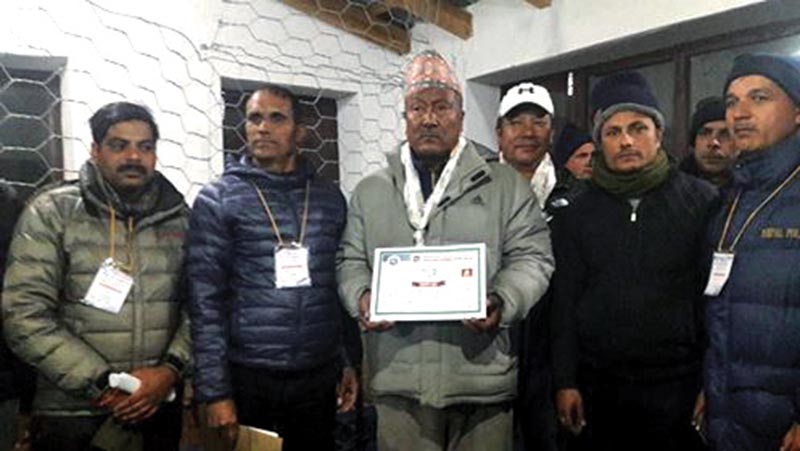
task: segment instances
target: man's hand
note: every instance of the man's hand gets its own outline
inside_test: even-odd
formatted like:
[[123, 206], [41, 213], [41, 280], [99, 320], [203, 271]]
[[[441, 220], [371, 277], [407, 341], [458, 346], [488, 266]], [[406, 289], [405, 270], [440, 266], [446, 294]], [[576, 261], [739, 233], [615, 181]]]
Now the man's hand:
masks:
[[395, 324], [392, 322], [385, 321], [375, 322], [370, 322], [370, 317], [371, 291], [367, 291], [359, 298], [360, 323], [363, 329], [367, 331], [385, 331], [392, 328]]
[[705, 413], [706, 403], [703, 390], [698, 394], [693, 412], [692, 420], [692, 424], [697, 432], [705, 442]]
[[474, 319], [464, 320], [463, 324], [472, 331], [477, 333], [484, 332], [492, 332], [499, 326], [502, 314], [502, 303], [499, 298], [491, 294], [487, 299], [487, 317], [484, 319]]
[[223, 438], [227, 440], [232, 449], [235, 445], [237, 441], [239, 428], [235, 405], [232, 399], [226, 399], [211, 403], [206, 406], [206, 416], [207, 426], [220, 432]]
[[347, 412], [353, 409], [357, 400], [358, 394], [358, 379], [355, 370], [351, 367], [345, 367], [342, 372], [342, 377], [340, 382], [337, 386], [337, 399], [338, 413]]
[[800, 451], [800, 425], [795, 422], [789, 430], [784, 437], [780, 451]]
[[561, 425], [571, 431], [574, 435], [578, 435], [586, 425], [582, 399], [580, 392], [576, 389], [562, 389], [557, 392], [556, 401], [556, 405], [557, 411]]
[[161, 404], [167, 397], [179, 379], [178, 374], [168, 367], [163, 366], [141, 368], [131, 371], [131, 375], [138, 378], [141, 382], [139, 389], [113, 408], [114, 417], [124, 422], [131, 423], [136, 423], [151, 417], [159, 408]]
[[131, 395], [118, 389], [107, 388], [98, 396], [92, 400], [92, 407], [113, 410]]

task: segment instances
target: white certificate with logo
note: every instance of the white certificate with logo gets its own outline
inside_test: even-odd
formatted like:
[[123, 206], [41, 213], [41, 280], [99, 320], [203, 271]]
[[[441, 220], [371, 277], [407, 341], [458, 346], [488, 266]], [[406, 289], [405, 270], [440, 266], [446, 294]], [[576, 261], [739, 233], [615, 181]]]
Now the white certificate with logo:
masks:
[[375, 248], [370, 311], [370, 321], [437, 321], [486, 318], [486, 248], [484, 243], [458, 245], [394, 248]]

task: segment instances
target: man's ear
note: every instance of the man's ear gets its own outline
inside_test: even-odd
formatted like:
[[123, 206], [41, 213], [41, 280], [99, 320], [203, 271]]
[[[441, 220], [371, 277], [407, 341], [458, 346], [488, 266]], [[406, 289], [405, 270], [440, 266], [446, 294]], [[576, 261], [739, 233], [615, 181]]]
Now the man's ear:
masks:
[[663, 128], [657, 128], [656, 131], [656, 135], [658, 142], [659, 149], [662, 145], [663, 143], [663, 136], [664, 132]]
[[308, 130], [306, 126], [302, 125], [297, 125], [295, 132], [295, 136], [294, 140], [297, 147], [301, 147], [305, 141], [308, 135]]
[[800, 125], [800, 107], [795, 106], [795, 124]]
[[91, 146], [91, 150], [90, 155], [92, 161], [96, 161], [98, 156], [100, 152], [100, 145], [94, 142], [93, 142]]

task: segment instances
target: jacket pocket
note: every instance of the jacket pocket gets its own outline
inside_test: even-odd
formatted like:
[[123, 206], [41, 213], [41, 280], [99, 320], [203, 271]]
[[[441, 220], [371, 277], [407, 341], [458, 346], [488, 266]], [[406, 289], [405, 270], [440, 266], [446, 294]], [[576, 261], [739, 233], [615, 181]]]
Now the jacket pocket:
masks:
[[506, 374], [516, 366], [516, 360], [513, 354], [509, 329], [500, 329], [494, 333], [475, 333], [461, 326], [461, 331], [456, 332], [460, 339], [454, 342], [454, 352], [450, 353], [451, 363], [456, 369], [459, 374], [489, 375]]

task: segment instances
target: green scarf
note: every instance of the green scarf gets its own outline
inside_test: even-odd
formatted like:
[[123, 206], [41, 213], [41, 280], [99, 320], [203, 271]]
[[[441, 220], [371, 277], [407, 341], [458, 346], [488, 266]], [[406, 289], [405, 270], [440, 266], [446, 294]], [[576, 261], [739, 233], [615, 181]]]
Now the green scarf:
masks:
[[592, 156], [592, 182], [614, 195], [626, 198], [639, 198], [647, 192], [663, 183], [668, 177], [671, 166], [667, 152], [660, 148], [654, 160], [636, 172], [622, 173], [612, 171], [607, 165], [601, 151], [596, 151]]

